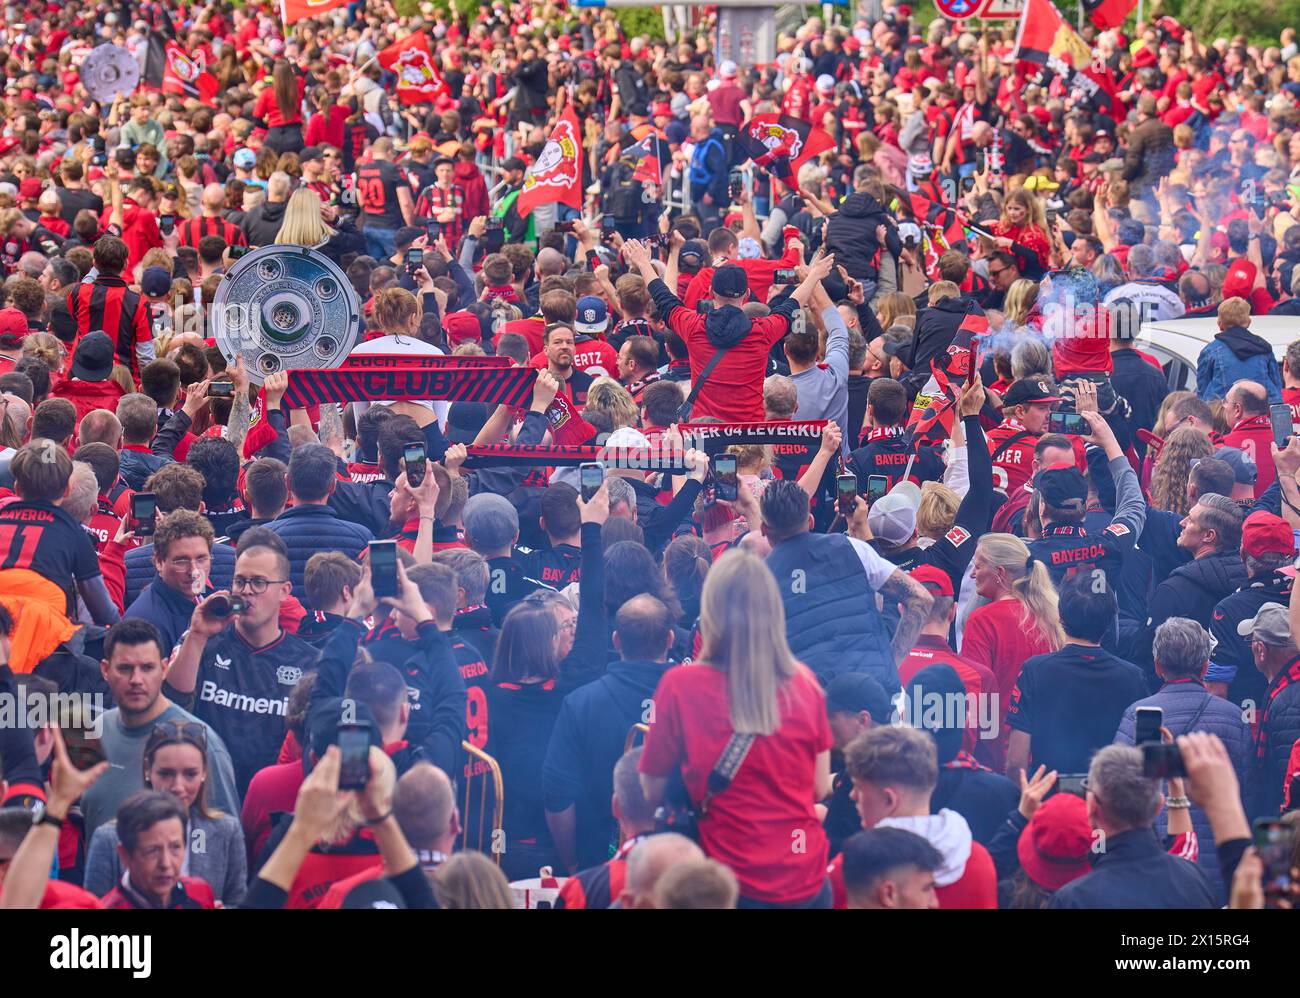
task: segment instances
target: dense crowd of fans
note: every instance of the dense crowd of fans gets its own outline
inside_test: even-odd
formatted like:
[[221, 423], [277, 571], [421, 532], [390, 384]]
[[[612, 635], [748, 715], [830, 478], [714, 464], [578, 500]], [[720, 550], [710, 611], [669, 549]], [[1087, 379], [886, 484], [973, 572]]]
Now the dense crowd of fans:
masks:
[[[1292, 590], [1300, 520], [1300, 326], [1300, 231], [1300, 51], [1291, 28], [1272, 46], [1200, 37], [1171, 18], [1081, 35], [1113, 99], [1095, 102], [1016, 48], [1015, 22], [921, 24], [892, 0], [875, 23], [802, 24], [764, 65], [714, 59], [718, 13], [695, 7], [676, 41], [626, 34], [613, 14], [554, 3], [483, 4], [470, 17], [359, 0], [286, 25], [276, 3], [19, 4], [0, 41], [5, 90], [0, 148], [0, 742], [0, 907], [1290, 907], [1300, 769], [1300, 605]], [[522, 405], [412, 398], [286, 403], [294, 378], [221, 333], [214, 303], [246, 252], [279, 245], [338, 266], [363, 307], [357, 356], [500, 358], [536, 372]], [[105, 43], [141, 62], [142, 86], [100, 104], [78, 70]], [[406, 101], [384, 51], [420, 33], [440, 84], [427, 102]], [[567, 113], [575, 113], [578, 204], [534, 192]], [[568, 445], [676, 456], [666, 471], [565, 461]], [[761, 115], [785, 136], [762, 150], [747, 127]]]

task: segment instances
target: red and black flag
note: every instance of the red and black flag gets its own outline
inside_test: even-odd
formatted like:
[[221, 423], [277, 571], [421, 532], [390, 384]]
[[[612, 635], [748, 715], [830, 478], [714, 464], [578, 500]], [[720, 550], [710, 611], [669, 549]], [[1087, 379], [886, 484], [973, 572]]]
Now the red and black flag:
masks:
[[1106, 30], [1123, 24], [1132, 10], [1137, 6], [1137, 0], [1082, 0], [1084, 9], [1092, 23], [1102, 30]]
[[1093, 56], [1088, 45], [1064, 19], [1049, 0], [1027, 0], [1019, 24], [1016, 46], [1017, 61], [1048, 67], [1068, 79], [1071, 69], [1082, 69], [1089, 66]]
[[958, 213], [953, 209], [915, 193], [903, 193], [898, 200], [899, 206], [909, 212], [921, 230], [924, 271], [932, 276], [936, 272], [939, 257], [965, 239], [965, 231]]
[[1105, 63], [1097, 62], [1074, 72], [1068, 83], [1071, 94], [1077, 106], [1086, 106], [1101, 114], [1109, 117], [1118, 122], [1124, 120], [1127, 114], [1127, 109], [1119, 96], [1119, 88], [1114, 75]]
[[797, 175], [802, 164], [834, 146], [834, 140], [829, 134], [800, 119], [785, 114], [770, 113], [754, 116], [738, 132], [738, 145], [743, 159], [752, 159], [756, 165], [793, 188], [797, 186]]
[[657, 186], [663, 183], [663, 168], [667, 166], [671, 160], [671, 152], [668, 141], [656, 132], [651, 132], [636, 143], [622, 150], [622, 157], [634, 159], [637, 165], [632, 179]]
[[194, 59], [177, 42], [164, 38], [159, 32], [152, 32], [149, 39], [142, 81], [143, 85], [160, 91], [194, 98], [209, 104], [215, 100], [219, 87], [217, 79], [207, 71], [202, 61]]
[[988, 319], [982, 314], [968, 314], [963, 320], [946, 351], [931, 360], [931, 377], [916, 398], [908, 426], [914, 439], [940, 439], [951, 435], [961, 386], [967, 379], [976, 362], [978, 337], [987, 333], [989, 328]]

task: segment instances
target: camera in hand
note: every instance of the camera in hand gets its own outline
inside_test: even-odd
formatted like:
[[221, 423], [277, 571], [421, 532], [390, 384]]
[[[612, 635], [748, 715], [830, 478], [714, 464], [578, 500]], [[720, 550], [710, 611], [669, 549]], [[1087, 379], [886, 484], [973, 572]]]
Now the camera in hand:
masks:
[[887, 493], [889, 489], [889, 480], [887, 476], [881, 475], [871, 475], [868, 477], [867, 498], [868, 504], [872, 504], [877, 500], [884, 497]]
[[370, 776], [369, 753], [371, 740], [369, 727], [362, 725], [341, 725], [338, 730], [338, 745], [341, 755], [338, 788], [342, 790], [363, 790], [367, 784]]
[[554, 227], [555, 231], [563, 233], [572, 233], [574, 230], [574, 220], [569, 220], [565, 221], [557, 221]]
[[717, 454], [712, 457], [711, 462], [714, 481], [714, 495], [715, 501], [735, 502], [738, 497], [738, 487], [737, 460], [735, 454]]
[[1149, 778], [1165, 779], [1175, 777], [1183, 777], [1187, 775], [1180, 750], [1176, 744], [1148, 743], [1140, 746], [1143, 754], [1143, 775]]
[[232, 260], [241, 258], [243, 256], [247, 253], [249, 248], [246, 246], [232, 245], [228, 247], [228, 252]]
[[211, 382], [208, 387], [207, 394], [207, 398], [233, 398], [234, 392], [234, 386], [232, 382]]
[[837, 496], [837, 512], [846, 520], [852, 519], [858, 495], [858, 480], [856, 474], [846, 472], [836, 476]]
[[600, 489], [604, 481], [605, 473], [603, 466], [597, 462], [587, 462], [579, 465], [580, 489], [581, 498], [585, 502], [589, 502]]
[[372, 591], [377, 598], [398, 596], [398, 587], [396, 541], [373, 541], [368, 544], [368, 558], [371, 570], [371, 579]]
[[1091, 432], [1091, 428], [1086, 419], [1080, 413], [1064, 412], [1051, 412], [1048, 418], [1048, 432], [1058, 434], [1074, 436], [1084, 436]]
[[728, 196], [733, 202], [741, 196], [744, 188], [744, 174], [737, 170], [732, 170], [729, 175], [728, 186]]
[[150, 492], [137, 492], [132, 495], [130, 502], [134, 533], [139, 537], [146, 536], [152, 536], [155, 532], [157, 508], [156, 494]]
[[410, 442], [404, 445], [403, 458], [404, 469], [406, 474], [408, 487], [413, 489], [418, 487], [424, 480], [426, 469], [426, 450], [423, 442]]
[[783, 268], [775, 271], [773, 281], [774, 284], [793, 284], [797, 283], [797, 271], [793, 268]]

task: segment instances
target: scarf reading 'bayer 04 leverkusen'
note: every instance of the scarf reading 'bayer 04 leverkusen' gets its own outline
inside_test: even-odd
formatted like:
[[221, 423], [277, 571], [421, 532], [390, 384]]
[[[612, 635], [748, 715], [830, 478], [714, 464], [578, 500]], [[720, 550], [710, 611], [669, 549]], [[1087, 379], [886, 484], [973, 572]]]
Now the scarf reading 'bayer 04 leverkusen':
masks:
[[[458, 401], [527, 406], [539, 369], [512, 367], [509, 358], [480, 356], [414, 356], [377, 354], [350, 357], [340, 368], [291, 370], [282, 406], [285, 410], [326, 404], [371, 401]], [[555, 441], [562, 445], [579, 445], [595, 437], [596, 429], [583, 420], [568, 398], [560, 393], [545, 411]], [[261, 419], [251, 426], [244, 450], [247, 458], [274, 439], [274, 431]], [[265, 393], [263, 389], [258, 408], [259, 414], [265, 412]]]

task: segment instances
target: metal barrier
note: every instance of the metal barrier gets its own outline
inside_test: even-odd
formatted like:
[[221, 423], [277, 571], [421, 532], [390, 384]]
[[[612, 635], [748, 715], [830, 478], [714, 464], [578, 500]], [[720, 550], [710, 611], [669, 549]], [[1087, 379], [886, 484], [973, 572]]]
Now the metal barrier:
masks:
[[[461, 849], [471, 848], [490, 854], [496, 864], [500, 866], [502, 849], [492, 847], [492, 839], [496, 832], [503, 829], [504, 797], [503, 779], [500, 766], [494, 758], [468, 741], [462, 741], [462, 747], [468, 758], [464, 771], [464, 802], [461, 812], [462, 831]], [[470, 845], [471, 825], [471, 792], [480, 776], [479, 785], [476, 844]], [[490, 774], [492, 782], [492, 819], [490, 825], [484, 824], [488, 794], [487, 783]], [[483, 845], [485, 831], [489, 839], [489, 848], [484, 850]]]

